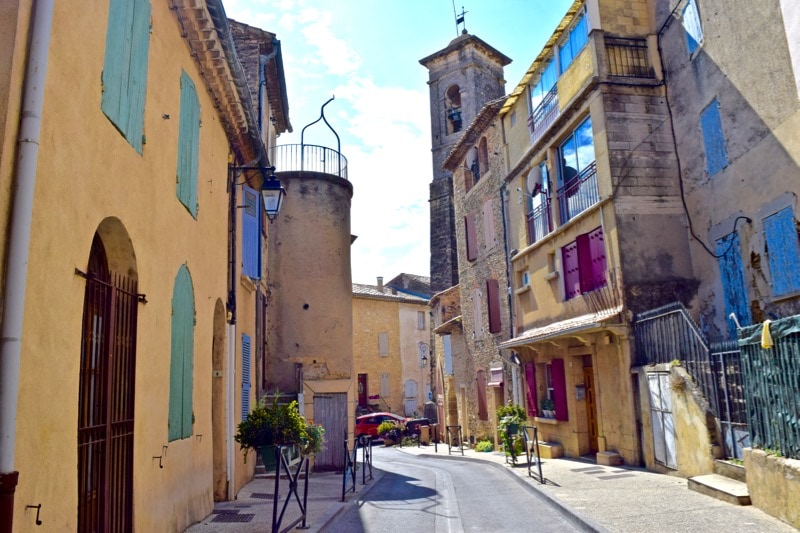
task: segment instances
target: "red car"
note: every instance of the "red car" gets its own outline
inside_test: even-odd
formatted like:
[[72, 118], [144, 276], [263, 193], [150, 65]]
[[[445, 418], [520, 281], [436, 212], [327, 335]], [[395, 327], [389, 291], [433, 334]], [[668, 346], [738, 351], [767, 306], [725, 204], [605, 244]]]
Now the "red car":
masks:
[[367, 435], [377, 438], [377, 427], [383, 422], [388, 420], [393, 421], [401, 425], [405, 424], [408, 418], [386, 412], [380, 412], [360, 416], [356, 418], [356, 423], [355, 432], [356, 436]]

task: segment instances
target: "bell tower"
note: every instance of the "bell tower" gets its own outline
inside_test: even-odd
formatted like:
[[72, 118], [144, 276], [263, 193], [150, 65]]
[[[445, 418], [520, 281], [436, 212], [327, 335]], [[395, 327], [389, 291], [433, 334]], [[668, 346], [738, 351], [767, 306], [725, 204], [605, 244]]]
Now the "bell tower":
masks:
[[452, 173], [443, 169], [442, 164], [450, 151], [485, 103], [505, 95], [505, 83], [503, 69], [512, 60], [479, 38], [464, 31], [441, 50], [420, 60], [421, 64], [429, 70], [430, 106], [433, 173], [433, 181], [430, 186], [430, 238], [431, 260], [430, 267], [431, 289], [435, 293], [458, 284], [458, 272], [456, 238], [456, 225], [459, 221], [454, 220]]

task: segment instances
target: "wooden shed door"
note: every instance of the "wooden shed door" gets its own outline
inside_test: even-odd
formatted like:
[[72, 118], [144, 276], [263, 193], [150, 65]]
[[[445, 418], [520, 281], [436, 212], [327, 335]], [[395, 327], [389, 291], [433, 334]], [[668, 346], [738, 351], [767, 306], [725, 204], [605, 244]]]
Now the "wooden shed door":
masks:
[[324, 470], [338, 470], [344, 468], [344, 441], [347, 435], [347, 393], [330, 393], [328, 394], [314, 394], [314, 422], [325, 427], [325, 448], [322, 453], [315, 455], [315, 469]]

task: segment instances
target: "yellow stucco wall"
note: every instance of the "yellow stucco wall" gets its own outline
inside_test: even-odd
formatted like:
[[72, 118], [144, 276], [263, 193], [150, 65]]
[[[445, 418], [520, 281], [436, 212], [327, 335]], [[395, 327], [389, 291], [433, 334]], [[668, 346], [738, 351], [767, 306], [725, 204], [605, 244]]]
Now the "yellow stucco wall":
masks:
[[747, 474], [747, 485], [753, 505], [761, 510], [786, 522], [796, 528], [800, 528], [800, 460], [789, 459], [769, 454], [762, 450], [747, 448], [744, 451], [744, 461]]
[[[147, 294], [147, 303], [138, 305], [133, 500], [135, 531], [180, 531], [212, 510], [211, 360], [214, 307], [218, 300], [226, 301], [227, 175], [228, 141], [175, 18], [166, 3], [153, 1], [144, 125], [147, 141], [141, 156], [125, 140], [100, 110], [101, 85], [108, 3], [97, 3], [91, 16], [67, 2], [56, 2], [46, 86], [33, 217], [24, 324], [17, 423], [16, 464], [20, 479], [15, 501], [15, 532], [39, 531], [33, 521], [25, 519], [24, 505], [39, 502], [50, 529], [69, 531], [77, 528], [77, 450], [78, 391], [82, 315], [85, 281], [73, 271], [86, 268], [94, 232], [108, 216], [120, 222], [111, 224], [127, 234], [134, 253], [140, 292]], [[167, 420], [169, 395], [171, 301], [175, 277], [181, 264], [187, 264], [192, 278], [195, 302], [193, 405], [195, 420], [192, 437], [168, 443]], [[177, 144], [180, 109], [180, 71], [185, 70], [196, 83], [201, 112], [198, 188], [199, 215], [195, 221], [176, 197]], [[163, 456], [163, 446], [168, 446], [162, 469], [152, 456]]]
[[611, 34], [620, 35], [643, 35], [651, 31], [651, 14], [646, 0], [594, 0], [599, 4], [600, 22], [603, 29]]

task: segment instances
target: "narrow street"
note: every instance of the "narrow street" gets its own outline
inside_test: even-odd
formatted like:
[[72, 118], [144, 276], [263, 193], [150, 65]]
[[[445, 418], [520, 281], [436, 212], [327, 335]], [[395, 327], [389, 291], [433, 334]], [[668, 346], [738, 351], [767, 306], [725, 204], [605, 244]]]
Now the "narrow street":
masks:
[[575, 527], [537, 495], [518, 483], [511, 475], [488, 464], [409, 455], [394, 448], [375, 448], [373, 466], [386, 472], [377, 485], [353, 506], [327, 526], [324, 531], [370, 532], [415, 531], [433, 532], [490, 531], [578, 531]]

